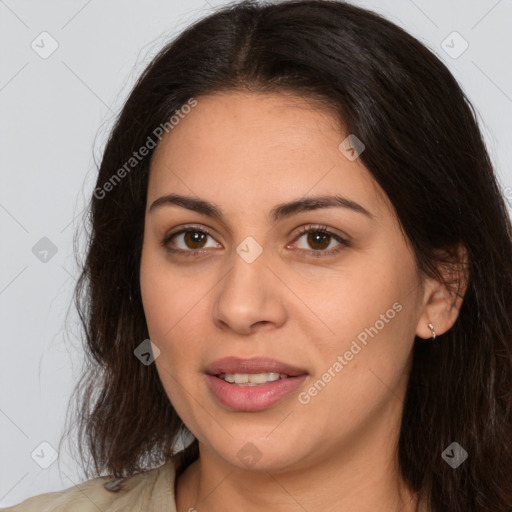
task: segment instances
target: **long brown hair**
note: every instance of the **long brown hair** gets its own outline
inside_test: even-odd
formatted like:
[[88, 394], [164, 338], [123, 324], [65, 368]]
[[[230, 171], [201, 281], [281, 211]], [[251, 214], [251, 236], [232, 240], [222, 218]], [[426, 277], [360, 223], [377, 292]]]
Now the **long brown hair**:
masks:
[[[238, 90], [265, 92], [286, 91], [321, 100], [338, 116], [349, 133], [355, 134], [367, 146], [360, 159], [391, 201], [423, 275], [441, 278], [440, 265], [456, 260], [454, 249], [459, 244], [467, 249], [468, 284], [457, 322], [431, 344], [415, 339], [412, 370], [405, 401], [398, 450], [399, 467], [404, 480], [424, 497], [433, 511], [511, 512], [512, 498], [512, 230], [505, 203], [480, 132], [473, 107], [445, 65], [419, 41], [379, 15], [343, 2], [324, 0], [295, 0], [276, 3], [244, 1], [225, 6], [191, 26], [161, 50], [137, 81], [112, 130], [103, 155], [89, 213], [90, 227], [87, 254], [75, 297], [86, 334], [87, 370], [76, 389], [80, 453], [88, 475], [126, 475], [159, 465], [179, 449], [177, 442], [187, 430], [174, 410], [162, 386], [154, 364], [145, 366], [134, 355], [134, 349], [149, 336], [141, 302], [139, 274], [149, 169], [153, 148], [135, 164], [132, 153], [158, 139], [154, 131], [161, 125], [170, 130], [169, 120], [190, 100], [212, 92]], [[442, 459], [441, 452], [455, 440], [470, 456], [455, 470]], [[182, 453], [185, 464], [199, 456], [196, 440]]]

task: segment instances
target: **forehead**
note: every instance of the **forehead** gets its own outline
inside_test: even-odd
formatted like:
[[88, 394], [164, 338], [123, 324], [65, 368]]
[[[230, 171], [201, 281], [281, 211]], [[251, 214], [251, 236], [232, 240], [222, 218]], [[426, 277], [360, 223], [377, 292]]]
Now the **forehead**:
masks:
[[388, 206], [383, 193], [359, 159], [351, 161], [338, 147], [347, 136], [336, 114], [317, 101], [287, 94], [258, 94], [237, 91], [198, 97], [196, 106], [178, 122], [159, 144], [152, 157], [148, 197], [153, 198], [160, 194], [178, 191], [197, 196], [224, 199], [237, 203], [237, 208], [250, 206], [259, 208], [273, 198], [272, 203], [309, 194], [324, 194], [338, 192], [355, 200], [370, 202], [374, 213], [378, 214], [381, 208]]
[[[233, 91], [213, 94], [196, 98], [197, 105], [175, 125], [158, 146], [157, 153], [169, 148], [178, 153], [184, 139], [189, 147], [200, 144], [204, 152], [217, 153], [231, 157], [235, 156], [240, 148], [257, 150], [262, 158], [266, 155], [273, 157], [279, 156], [277, 149], [302, 152], [317, 147], [322, 151], [329, 145], [337, 145], [342, 129], [335, 115], [317, 101], [284, 93], [280, 94], [276, 93], [268, 94]], [[315, 140], [310, 140], [313, 135]]]

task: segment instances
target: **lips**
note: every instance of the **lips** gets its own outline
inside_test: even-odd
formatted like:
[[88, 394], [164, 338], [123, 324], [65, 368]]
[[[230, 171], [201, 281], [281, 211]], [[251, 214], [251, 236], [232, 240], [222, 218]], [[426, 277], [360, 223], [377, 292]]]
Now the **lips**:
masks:
[[[211, 393], [219, 405], [235, 411], [241, 411], [252, 412], [265, 410], [277, 404], [294, 392], [302, 385], [308, 376], [308, 372], [304, 369], [269, 358], [258, 357], [249, 359], [245, 359], [233, 357], [228, 357], [214, 362], [205, 369]], [[279, 379], [257, 384], [231, 382], [234, 380], [245, 382], [247, 377], [252, 375], [259, 377], [263, 374], [274, 377], [279, 374]], [[225, 379], [228, 375], [234, 378], [227, 383]]]
[[285, 374], [291, 377], [295, 377], [309, 373], [304, 369], [270, 358], [262, 357], [258, 357], [246, 359], [234, 357], [227, 357], [216, 361], [206, 367], [205, 372], [209, 375], [214, 376], [218, 376], [222, 374], [245, 374], [274, 373]]

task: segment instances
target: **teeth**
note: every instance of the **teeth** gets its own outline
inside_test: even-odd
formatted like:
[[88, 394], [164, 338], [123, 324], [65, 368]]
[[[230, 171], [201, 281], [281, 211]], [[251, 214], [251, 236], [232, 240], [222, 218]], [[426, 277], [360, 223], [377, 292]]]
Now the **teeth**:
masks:
[[254, 374], [248, 375], [248, 381], [252, 383], [259, 384], [260, 384], [271, 381], [279, 380], [280, 376], [279, 374], [275, 373], [261, 373], [257, 374]]
[[241, 374], [237, 373], [235, 374], [220, 374], [218, 377], [224, 379], [227, 383], [232, 383], [251, 386], [252, 385], [264, 384], [264, 383], [276, 381], [280, 379], [288, 378], [288, 374], [270, 373], [246, 374]]
[[248, 381], [248, 374], [234, 374], [234, 382], [238, 384], [247, 383]]

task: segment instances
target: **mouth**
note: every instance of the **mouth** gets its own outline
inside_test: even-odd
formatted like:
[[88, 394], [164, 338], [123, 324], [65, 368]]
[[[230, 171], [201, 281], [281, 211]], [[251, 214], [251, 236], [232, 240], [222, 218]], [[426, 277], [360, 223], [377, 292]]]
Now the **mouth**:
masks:
[[231, 357], [219, 360], [208, 366], [205, 370], [214, 399], [223, 406], [231, 410], [244, 411], [257, 411], [267, 409], [281, 401], [300, 386], [308, 376], [308, 371], [270, 358], [259, 358], [245, 359]]
[[290, 376], [284, 373], [267, 372], [269, 373], [258, 373], [254, 374], [242, 373], [222, 373], [216, 376], [228, 383], [243, 386], [256, 386], [283, 379], [289, 378]]
[[[270, 380], [278, 380], [275, 375], [287, 377], [294, 377], [308, 373], [305, 369], [270, 358], [264, 357], [257, 357], [245, 359], [236, 357], [228, 357], [217, 360], [206, 367], [205, 372], [209, 375], [217, 376], [224, 375], [230, 376], [259, 375], [272, 376]], [[245, 377], [241, 381], [239, 376], [240, 382], [236, 381], [232, 382], [240, 383], [246, 382]]]

